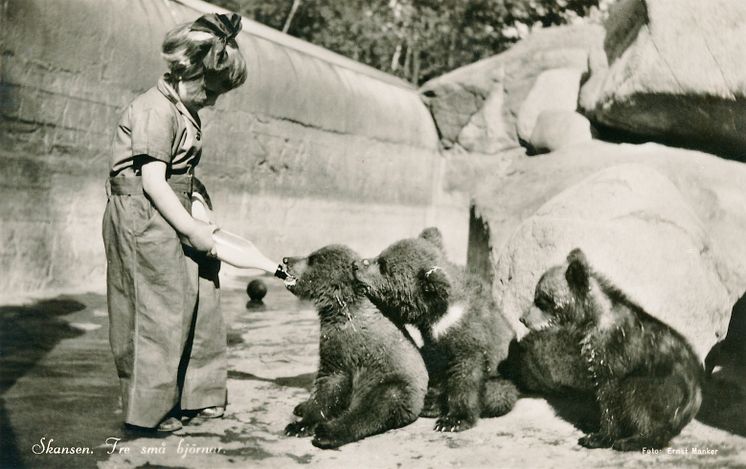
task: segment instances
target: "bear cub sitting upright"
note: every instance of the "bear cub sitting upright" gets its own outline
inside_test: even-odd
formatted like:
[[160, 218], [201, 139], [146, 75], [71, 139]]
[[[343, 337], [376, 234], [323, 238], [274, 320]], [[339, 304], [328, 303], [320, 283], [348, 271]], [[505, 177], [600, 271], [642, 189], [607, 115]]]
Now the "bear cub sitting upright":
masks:
[[346, 246], [332, 245], [320, 249], [303, 258], [285, 258], [283, 261], [295, 282], [286, 282], [287, 289], [299, 298], [312, 301], [317, 309], [320, 321], [320, 361], [310, 398], [296, 407], [293, 413], [302, 418], [286, 426], [285, 434], [293, 436], [315, 435], [312, 443], [319, 448], [333, 448], [391, 429], [405, 426], [416, 420], [422, 408], [428, 381], [426, 368], [416, 346], [389, 320], [380, 313], [360, 291], [356, 292], [352, 264], [360, 258]]
[[583, 252], [577, 248], [569, 254], [566, 264], [552, 267], [541, 276], [535, 291], [534, 306], [520, 319], [531, 330], [548, 330], [552, 328], [570, 328], [577, 331], [580, 342], [576, 351], [587, 364], [587, 368], [601, 412], [600, 431], [583, 436], [578, 443], [588, 448], [608, 448], [625, 451], [664, 447], [697, 413], [701, 403], [701, 388], [704, 371], [692, 348], [680, 334], [648, 314], [607, 280], [591, 269]]
[[514, 384], [498, 376], [497, 365], [507, 354], [508, 346], [514, 335], [513, 330], [498, 310], [484, 281], [448, 261], [443, 250], [441, 234], [437, 228], [427, 228], [416, 238], [400, 240], [388, 247], [376, 258], [357, 262], [355, 275], [364, 288], [369, 299], [400, 328], [410, 323], [420, 332], [424, 343], [421, 350], [429, 375], [430, 383], [423, 416], [432, 417], [439, 416], [435, 426], [436, 431], [461, 431], [473, 427], [481, 416], [492, 417], [504, 414], [511, 410], [517, 398], [517, 390]]

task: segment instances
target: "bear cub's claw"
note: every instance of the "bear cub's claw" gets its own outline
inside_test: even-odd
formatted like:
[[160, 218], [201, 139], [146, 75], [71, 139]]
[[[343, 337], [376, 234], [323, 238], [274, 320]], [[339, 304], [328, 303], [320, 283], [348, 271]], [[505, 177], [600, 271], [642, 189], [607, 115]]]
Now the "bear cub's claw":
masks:
[[451, 416], [443, 416], [438, 419], [434, 428], [435, 431], [442, 432], [458, 432], [466, 430], [473, 427], [474, 424], [458, 418]]
[[287, 425], [284, 432], [286, 436], [305, 437], [314, 434], [314, 426], [301, 421], [296, 421]]

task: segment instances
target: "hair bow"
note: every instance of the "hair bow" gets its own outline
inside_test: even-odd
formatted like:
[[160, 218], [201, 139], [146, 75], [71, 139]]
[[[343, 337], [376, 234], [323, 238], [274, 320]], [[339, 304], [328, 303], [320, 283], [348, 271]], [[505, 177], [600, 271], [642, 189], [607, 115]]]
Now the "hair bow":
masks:
[[190, 31], [199, 31], [211, 33], [215, 38], [211, 47], [204, 58], [203, 63], [208, 70], [217, 70], [221, 69], [226, 55], [225, 49], [229, 41], [234, 39], [241, 30], [241, 16], [234, 13], [229, 17], [228, 15], [212, 13], [213, 14], [206, 14], [197, 19], [190, 27]]

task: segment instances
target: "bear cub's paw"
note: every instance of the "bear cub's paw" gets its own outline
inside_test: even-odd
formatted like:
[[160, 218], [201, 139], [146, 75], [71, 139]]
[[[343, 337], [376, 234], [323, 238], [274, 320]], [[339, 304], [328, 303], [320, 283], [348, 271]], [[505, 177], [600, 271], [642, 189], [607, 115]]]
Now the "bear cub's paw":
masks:
[[323, 449], [335, 449], [349, 442], [349, 438], [342, 438], [338, 433], [334, 431], [332, 426], [327, 423], [319, 423], [315, 430], [315, 436], [312, 441], [312, 444], [316, 447]]
[[602, 448], [608, 448], [612, 446], [612, 442], [610, 438], [599, 432], [594, 433], [590, 433], [579, 439], [578, 442], [581, 446], [591, 449]]
[[296, 421], [287, 425], [284, 432], [286, 436], [297, 437], [305, 437], [313, 435], [315, 429], [315, 425], [306, 422], [300, 421]]

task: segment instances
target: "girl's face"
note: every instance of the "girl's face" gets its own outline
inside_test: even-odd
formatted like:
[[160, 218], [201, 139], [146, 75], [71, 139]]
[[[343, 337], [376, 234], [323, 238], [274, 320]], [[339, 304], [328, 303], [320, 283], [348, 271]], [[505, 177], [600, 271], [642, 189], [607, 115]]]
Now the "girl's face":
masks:
[[192, 79], [179, 81], [177, 85], [177, 91], [181, 100], [186, 107], [195, 112], [205, 107], [214, 105], [219, 95], [223, 94], [226, 90], [218, 78], [209, 74], [196, 77]]

